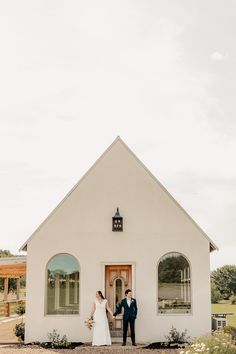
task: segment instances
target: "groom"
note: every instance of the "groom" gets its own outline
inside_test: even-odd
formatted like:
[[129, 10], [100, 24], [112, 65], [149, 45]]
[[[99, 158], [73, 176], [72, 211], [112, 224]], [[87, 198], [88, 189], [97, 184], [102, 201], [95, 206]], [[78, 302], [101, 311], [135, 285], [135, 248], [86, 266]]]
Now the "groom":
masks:
[[126, 298], [122, 300], [115, 312], [113, 316], [115, 317], [117, 315], [121, 313], [122, 309], [123, 308], [124, 308], [123, 319], [123, 342], [122, 346], [126, 345], [127, 334], [128, 328], [128, 323], [130, 323], [131, 337], [133, 347], [134, 346], [136, 346], [135, 339], [135, 331], [134, 327], [135, 323], [135, 320], [137, 316], [137, 305], [136, 301], [132, 296], [132, 291], [129, 289], [125, 291], [125, 294]]

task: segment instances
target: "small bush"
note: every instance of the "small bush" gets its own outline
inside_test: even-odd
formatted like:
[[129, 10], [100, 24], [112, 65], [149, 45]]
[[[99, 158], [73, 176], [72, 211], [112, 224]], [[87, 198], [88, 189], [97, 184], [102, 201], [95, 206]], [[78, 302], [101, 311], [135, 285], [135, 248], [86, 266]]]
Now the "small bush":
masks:
[[200, 353], [205, 354], [236, 354], [236, 348], [234, 340], [232, 338], [231, 334], [227, 333], [223, 333], [222, 331], [216, 331], [211, 334], [206, 335], [198, 338], [190, 345], [183, 350], [181, 350], [179, 354], [196, 354]]
[[236, 304], [236, 295], [231, 295], [230, 297], [230, 301], [232, 305]]
[[51, 345], [51, 348], [55, 348], [59, 349], [63, 348], [67, 348], [71, 346], [71, 342], [68, 341], [66, 335], [63, 335], [60, 339], [60, 334], [54, 328], [52, 333], [48, 333], [48, 337]]
[[187, 329], [184, 330], [186, 331], [179, 333], [177, 330], [173, 325], [170, 330], [169, 335], [165, 336], [165, 337], [170, 344], [176, 344], [189, 343], [189, 341], [190, 337], [187, 334]]
[[159, 349], [176, 348], [174, 349], [181, 348], [185, 348], [189, 343], [190, 336], [187, 336], [187, 332], [186, 328], [185, 331], [181, 333], [177, 331], [177, 329], [176, 328], [172, 326], [170, 332], [168, 333], [170, 334], [164, 337], [168, 340], [165, 342], [156, 342], [152, 343], [147, 346], [143, 347], [145, 349]]
[[21, 302], [23, 303], [19, 303], [16, 308], [15, 311], [15, 313], [19, 315], [20, 316], [24, 315], [25, 313], [25, 303]]
[[25, 324], [23, 323], [18, 323], [20, 324], [16, 324], [13, 330], [15, 335], [16, 335], [17, 338], [18, 336], [18, 340], [20, 340], [24, 341], [25, 333]]

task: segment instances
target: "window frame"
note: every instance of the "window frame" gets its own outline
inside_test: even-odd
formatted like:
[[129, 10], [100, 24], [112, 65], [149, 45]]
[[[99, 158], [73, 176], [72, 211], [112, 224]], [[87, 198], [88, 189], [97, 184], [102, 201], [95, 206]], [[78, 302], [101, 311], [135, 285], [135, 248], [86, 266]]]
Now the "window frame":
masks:
[[[156, 273], [156, 314], [159, 316], [192, 316], [193, 314], [193, 297], [192, 286], [193, 278], [192, 269], [192, 265], [189, 259], [186, 255], [181, 252], [173, 250], [165, 253], [160, 257], [157, 264]], [[162, 258], [171, 253], [176, 253], [185, 258], [189, 265], [190, 273], [190, 295], [191, 307], [189, 311], [190, 312], [172, 312], [174, 313], [168, 312], [160, 312], [158, 307], [159, 289], [159, 282], [158, 284], [159, 278], [159, 266], [162, 259]]]
[[[60, 317], [76, 317], [80, 316], [81, 300], [81, 290], [80, 292], [81, 284], [81, 267], [80, 262], [79, 262], [77, 257], [70, 253], [66, 252], [59, 252], [61, 253], [57, 253], [50, 257], [46, 263], [45, 270], [45, 280], [44, 299], [44, 317], [55, 317], [53, 316]], [[60, 256], [63, 255], [67, 255], [73, 257], [76, 261], [78, 265], [79, 269], [79, 295], [78, 299], [79, 303], [78, 304], [79, 308], [78, 309], [78, 313], [72, 314], [49, 314], [48, 311], [48, 265], [52, 259], [56, 257], [56, 256]]]

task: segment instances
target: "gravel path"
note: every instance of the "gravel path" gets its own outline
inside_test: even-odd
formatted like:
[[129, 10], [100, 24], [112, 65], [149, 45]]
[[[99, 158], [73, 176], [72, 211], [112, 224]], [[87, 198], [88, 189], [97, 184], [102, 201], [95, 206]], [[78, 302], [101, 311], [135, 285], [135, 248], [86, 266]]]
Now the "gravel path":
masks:
[[101, 354], [105, 353], [110, 354], [108, 353], [121, 354], [176, 354], [180, 351], [172, 350], [151, 350], [143, 349], [138, 346], [135, 348], [128, 345], [124, 348], [119, 344], [115, 344], [110, 347], [99, 347], [83, 346], [76, 348], [73, 350], [65, 350], [45, 349], [35, 346], [28, 347], [15, 345], [3, 346], [0, 347], [0, 354], [53, 354], [57, 353], [66, 354]]

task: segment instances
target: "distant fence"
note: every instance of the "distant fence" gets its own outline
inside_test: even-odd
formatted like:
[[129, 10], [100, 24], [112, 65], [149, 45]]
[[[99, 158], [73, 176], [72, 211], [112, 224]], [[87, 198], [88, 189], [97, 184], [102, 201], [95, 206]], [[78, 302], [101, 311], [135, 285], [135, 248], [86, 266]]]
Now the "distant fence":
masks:
[[21, 300], [16, 300], [14, 301], [0, 302], [0, 317], [8, 317], [14, 315], [15, 313], [16, 308], [19, 304], [20, 303], [25, 303], [25, 301]]

